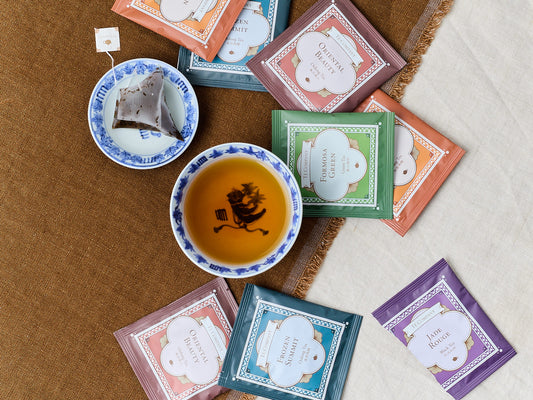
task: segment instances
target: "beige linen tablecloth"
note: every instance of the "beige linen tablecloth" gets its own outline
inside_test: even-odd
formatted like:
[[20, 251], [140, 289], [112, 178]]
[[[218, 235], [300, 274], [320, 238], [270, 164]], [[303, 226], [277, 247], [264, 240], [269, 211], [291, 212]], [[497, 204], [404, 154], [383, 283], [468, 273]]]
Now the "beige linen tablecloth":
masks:
[[362, 314], [364, 318], [344, 393], [343, 399], [383, 400], [452, 399], [440, 387], [436, 381], [395, 337], [380, 326], [370, 313], [444, 256], [463, 283], [516, 350], [518, 354], [464, 398], [471, 400], [532, 399], [533, 389], [532, 345], [533, 317], [533, 180], [531, 176], [533, 169], [533, 120], [531, 66], [533, 59], [533, 3], [528, 0], [502, 2], [495, 0], [455, 0], [452, 10], [444, 20], [413, 81], [407, 88], [402, 103], [431, 125], [465, 149], [465, 156], [409, 232], [403, 239], [384, 224], [372, 220], [348, 219], [335, 240], [307, 296], [308, 300]]

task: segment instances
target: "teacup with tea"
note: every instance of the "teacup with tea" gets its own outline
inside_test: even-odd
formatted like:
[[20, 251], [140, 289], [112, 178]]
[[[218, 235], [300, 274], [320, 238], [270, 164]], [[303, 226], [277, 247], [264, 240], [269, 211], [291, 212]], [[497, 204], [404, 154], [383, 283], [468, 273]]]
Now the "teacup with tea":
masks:
[[171, 220], [174, 233], [181, 248], [194, 263], [212, 274], [228, 277], [242, 277], [255, 275], [269, 269], [283, 258], [296, 240], [302, 219], [302, 202], [301, 195], [294, 177], [285, 164], [275, 155], [259, 146], [243, 143], [230, 143], [216, 146], [201, 153], [188, 164], [179, 176], [173, 191], [171, 203]]

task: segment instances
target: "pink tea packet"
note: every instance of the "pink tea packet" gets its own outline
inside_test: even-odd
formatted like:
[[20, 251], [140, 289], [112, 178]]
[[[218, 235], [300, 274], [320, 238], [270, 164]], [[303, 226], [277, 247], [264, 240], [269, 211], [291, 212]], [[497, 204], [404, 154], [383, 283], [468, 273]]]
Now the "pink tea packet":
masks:
[[465, 153], [463, 149], [434, 129], [385, 93], [378, 89], [357, 107], [353, 112], [395, 112], [395, 142], [393, 219], [383, 219], [385, 223], [402, 236], [406, 234], [434, 195], [450, 174]]
[[113, 11], [187, 48], [194, 53], [207, 60], [212, 61], [224, 43], [247, 0], [116, 0], [112, 7]]
[[293, 110], [324, 112], [334, 112], [351, 111], [365, 98], [406, 64], [402, 58], [369, 22], [350, 0], [319, 0], [294, 23], [246, 64], [251, 71], [281, 105], [284, 109]]
[[219, 277], [168, 305], [115, 332], [114, 335], [126, 356], [147, 395], [150, 400], [183, 400], [187, 399], [200, 400], [211, 399], [229, 389], [217, 385], [222, 365], [227, 349], [238, 306], [225, 280]]
[[515, 351], [464, 286], [443, 258], [374, 312], [374, 316], [382, 326], [396, 336], [429, 371], [446, 391], [456, 399], [460, 399], [472, 390], [515, 355]]

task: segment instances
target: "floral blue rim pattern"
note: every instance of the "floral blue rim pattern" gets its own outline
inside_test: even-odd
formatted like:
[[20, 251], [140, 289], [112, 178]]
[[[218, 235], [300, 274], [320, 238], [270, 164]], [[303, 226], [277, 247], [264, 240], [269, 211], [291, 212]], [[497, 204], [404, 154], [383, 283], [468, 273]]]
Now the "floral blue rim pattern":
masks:
[[[88, 114], [89, 125], [94, 140], [103, 153], [118, 164], [135, 169], [148, 169], [162, 166], [172, 161], [182, 154], [192, 141], [198, 125], [198, 102], [193, 88], [186, 78], [175, 68], [168, 64], [158, 60], [145, 58], [128, 60], [116, 66], [105, 74], [96, 85], [89, 101]], [[181, 131], [184, 141], [175, 140], [168, 146], [151, 154], [137, 154], [121, 147], [114, 141], [106, 127], [105, 112], [108, 93], [122, 80], [134, 74], [144, 75], [152, 72], [157, 68], [162, 68], [165, 80], [173, 84], [183, 105], [185, 118]], [[140, 134], [150, 137], [158, 138], [162, 134], [147, 131]]]
[[[170, 213], [172, 229], [178, 243], [189, 259], [201, 268], [212, 274], [229, 278], [239, 278], [252, 276], [264, 272], [280, 261], [288, 252], [296, 240], [302, 221], [302, 201], [301, 194], [296, 180], [286, 165], [274, 154], [258, 146], [245, 143], [228, 143], [213, 147], [197, 155], [183, 170], [177, 180], [173, 190], [170, 205]], [[197, 251], [191, 242], [183, 226], [183, 194], [193, 176], [206, 164], [218, 158], [237, 154], [257, 159], [270, 165], [279, 175], [287, 185], [290, 192], [292, 205], [291, 209], [293, 214], [290, 228], [285, 239], [275, 251], [265, 259], [258, 263], [237, 268], [232, 268], [212, 262]]]

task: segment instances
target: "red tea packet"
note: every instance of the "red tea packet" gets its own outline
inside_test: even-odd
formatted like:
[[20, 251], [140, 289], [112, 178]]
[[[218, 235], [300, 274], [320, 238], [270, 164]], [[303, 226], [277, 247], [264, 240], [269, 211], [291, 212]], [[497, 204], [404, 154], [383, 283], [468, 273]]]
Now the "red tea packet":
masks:
[[223, 44], [247, 0], [117, 0], [112, 7], [113, 11], [180, 44], [208, 61], [212, 61]]
[[248, 67], [285, 110], [293, 110], [323, 112], [334, 112], [351, 111], [364, 99], [405, 65], [405, 61], [400, 56], [369, 22], [350, 0], [319, 0], [294, 23], [247, 63]]
[[354, 110], [354, 112], [385, 112], [389, 111], [395, 113], [395, 145], [393, 219], [383, 221], [400, 235], [404, 236], [465, 153], [465, 151], [428, 125], [382, 91], [378, 89]]
[[211, 399], [229, 389], [217, 385], [235, 319], [238, 306], [224, 278], [217, 278], [168, 305], [115, 332], [114, 334], [147, 395], [150, 400], [166, 400], [170, 399], [181, 400], [204, 400]]

